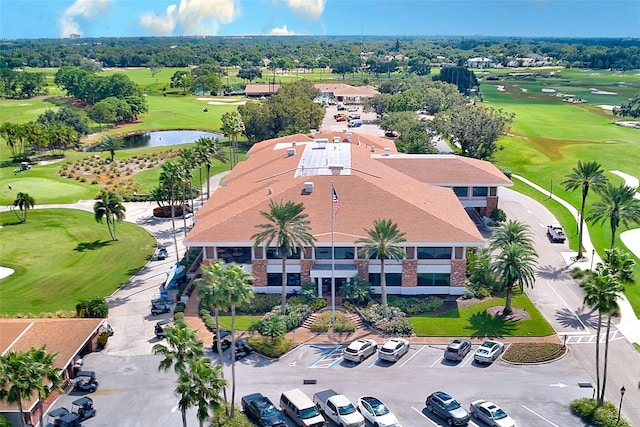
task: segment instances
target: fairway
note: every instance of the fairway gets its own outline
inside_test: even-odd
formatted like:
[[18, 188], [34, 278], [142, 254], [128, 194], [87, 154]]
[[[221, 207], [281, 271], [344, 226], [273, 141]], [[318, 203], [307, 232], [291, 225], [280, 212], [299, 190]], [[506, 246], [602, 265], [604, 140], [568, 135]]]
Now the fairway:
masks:
[[144, 229], [128, 222], [117, 223], [116, 229], [119, 241], [111, 241], [105, 224], [97, 223], [91, 213], [70, 209], [29, 210], [27, 223], [20, 224], [13, 212], [0, 212], [0, 265], [16, 270], [13, 275], [0, 280], [0, 315], [14, 316], [20, 313], [54, 313], [60, 310], [75, 311], [75, 304], [82, 299], [108, 296], [145, 265], [156, 244], [155, 239]]

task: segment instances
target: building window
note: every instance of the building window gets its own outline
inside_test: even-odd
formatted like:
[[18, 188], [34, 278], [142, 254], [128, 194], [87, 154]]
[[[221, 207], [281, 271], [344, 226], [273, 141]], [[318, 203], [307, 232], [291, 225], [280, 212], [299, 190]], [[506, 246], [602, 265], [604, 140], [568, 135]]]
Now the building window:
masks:
[[450, 286], [450, 274], [446, 273], [417, 273], [417, 286]]
[[315, 258], [318, 259], [331, 259], [331, 248], [329, 247], [316, 247], [315, 254]]
[[456, 247], [455, 250], [455, 259], [463, 259], [464, 253], [464, 248], [462, 247]]
[[[282, 259], [281, 252], [279, 248], [271, 248], [271, 247], [267, 249], [267, 259]], [[296, 248], [293, 253], [294, 254], [287, 254], [287, 259], [300, 259], [300, 252], [299, 248]]]
[[282, 274], [280, 273], [268, 273], [267, 276], [267, 286], [282, 286]]
[[452, 251], [452, 247], [418, 247], [418, 259], [451, 259]]
[[264, 259], [264, 248], [261, 246], [259, 246], [254, 248], [255, 259]]
[[287, 286], [300, 286], [300, 277], [300, 273], [287, 273]]
[[492, 197], [496, 197], [497, 195], [497, 187], [490, 187], [489, 191], [489, 195]]
[[456, 196], [459, 197], [468, 197], [468, 187], [453, 187], [453, 190]]
[[354, 259], [354, 248], [352, 247], [347, 247], [345, 248], [341, 247], [337, 247], [335, 248], [334, 249], [335, 259]]
[[246, 263], [250, 263], [252, 254], [251, 247], [219, 247], [217, 251], [218, 259], [222, 259], [226, 262]]
[[488, 194], [488, 187], [473, 187], [472, 194], [473, 197], [486, 197]]
[[[401, 282], [402, 274], [400, 273], [385, 273], [386, 281], [386, 286], [401, 286]], [[373, 286], [381, 286], [381, 273], [369, 273], [369, 283]]]

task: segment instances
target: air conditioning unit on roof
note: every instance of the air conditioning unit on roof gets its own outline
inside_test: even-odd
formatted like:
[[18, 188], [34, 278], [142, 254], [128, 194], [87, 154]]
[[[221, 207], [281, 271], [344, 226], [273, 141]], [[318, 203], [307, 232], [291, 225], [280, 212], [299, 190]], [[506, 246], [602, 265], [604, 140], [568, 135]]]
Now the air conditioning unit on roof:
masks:
[[312, 182], [304, 182], [304, 192], [308, 194], [313, 192], [314, 188], [314, 183]]

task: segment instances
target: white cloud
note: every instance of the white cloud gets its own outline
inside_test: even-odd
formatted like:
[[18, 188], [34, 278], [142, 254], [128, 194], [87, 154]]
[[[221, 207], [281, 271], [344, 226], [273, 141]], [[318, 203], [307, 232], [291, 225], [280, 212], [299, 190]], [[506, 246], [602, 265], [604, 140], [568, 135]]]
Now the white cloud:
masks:
[[290, 35], [295, 35], [295, 31], [289, 31], [286, 24], [281, 27], [279, 29], [278, 27], [274, 28], [271, 29], [268, 34], [271, 35], [275, 35], [280, 36], [285, 35], [283, 36]]
[[75, 2], [64, 11], [58, 22], [61, 37], [67, 37], [71, 34], [82, 34], [82, 30], [78, 21], [78, 18], [83, 19], [91, 19], [100, 15], [102, 11], [106, 9], [111, 0], [75, 0]]
[[140, 17], [139, 22], [144, 28], [153, 33], [164, 35], [169, 35], [179, 26], [183, 34], [215, 35], [218, 31], [219, 27], [219, 23], [229, 23], [234, 21], [240, 13], [238, 0], [181, 0], [179, 4], [173, 4], [168, 7], [164, 15], [158, 15], [151, 13], [146, 14]]
[[326, 0], [286, 0], [288, 7], [292, 9], [295, 13], [305, 18], [314, 20], [318, 20], [322, 15], [326, 4]]

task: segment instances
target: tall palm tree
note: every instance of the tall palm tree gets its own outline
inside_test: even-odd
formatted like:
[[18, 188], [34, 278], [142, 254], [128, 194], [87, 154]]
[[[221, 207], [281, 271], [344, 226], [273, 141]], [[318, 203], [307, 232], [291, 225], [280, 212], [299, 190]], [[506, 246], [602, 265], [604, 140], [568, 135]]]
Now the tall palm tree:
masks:
[[0, 357], [0, 400], [5, 400], [9, 405], [17, 404], [20, 415], [20, 427], [24, 427], [23, 407], [22, 404], [23, 399], [29, 399], [32, 395], [37, 386], [31, 378], [31, 370], [28, 355], [23, 352], [16, 352], [12, 351], [4, 356]]
[[221, 129], [226, 136], [230, 138], [231, 166], [232, 169], [238, 162], [238, 146], [237, 141], [238, 135], [245, 132], [245, 125], [239, 112], [236, 109], [236, 111], [224, 113], [222, 116], [222, 125]]
[[633, 223], [640, 223], [640, 200], [635, 199], [635, 189], [624, 184], [616, 185], [608, 183], [599, 193], [601, 200], [595, 203], [589, 213], [587, 220], [595, 223], [599, 222], [603, 224], [608, 221], [610, 226], [611, 234], [611, 240], [610, 249], [614, 248], [616, 240], [616, 233], [619, 226], [621, 224], [627, 227]]
[[110, 161], [113, 162], [115, 154], [115, 151], [122, 148], [124, 143], [122, 139], [115, 138], [114, 136], [108, 135], [102, 138], [100, 146], [102, 149], [102, 151], [109, 151], [110, 155]]
[[175, 372], [180, 373], [188, 369], [188, 361], [198, 359], [204, 355], [203, 343], [197, 339], [197, 331], [192, 329], [183, 321], [177, 321], [175, 327], [165, 328], [168, 347], [162, 344], [155, 344], [152, 348], [153, 353], [165, 356], [159, 365], [159, 370], [168, 371], [173, 365]]
[[13, 208], [17, 207], [20, 211], [20, 215], [16, 214], [21, 222], [26, 222], [27, 216], [27, 211], [35, 206], [35, 199], [27, 193], [18, 192], [15, 199], [13, 203]]
[[55, 390], [60, 390], [62, 381], [60, 374], [60, 370], [52, 364], [57, 355], [56, 353], [48, 353], [44, 347], [40, 348], [31, 348], [28, 352], [28, 356], [31, 367], [31, 379], [35, 382], [38, 393], [38, 401], [40, 426], [44, 426], [43, 419], [44, 410], [43, 403], [50, 394]]
[[177, 193], [181, 180], [181, 169], [177, 162], [168, 161], [162, 164], [159, 180], [163, 184], [162, 186], [169, 189], [169, 199], [171, 212], [172, 228], [172, 232], [176, 255], [176, 262], [180, 262], [179, 251], [177, 240], [175, 222], [175, 205], [177, 201]]
[[94, 217], [97, 222], [102, 223], [102, 219], [106, 219], [107, 227], [111, 236], [112, 240], [116, 241], [117, 239], [115, 226], [116, 222], [124, 220], [126, 209], [120, 198], [117, 194], [106, 190], [101, 190], [98, 200], [94, 203]]
[[595, 161], [590, 161], [584, 162], [578, 161], [577, 165], [562, 183], [565, 187], [566, 191], [574, 191], [580, 187], [582, 191], [582, 198], [580, 211], [578, 239], [579, 238], [577, 260], [583, 259], [583, 247], [582, 242], [583, 236], [584, 214], [587, 196], [591, 187], [597, 192], [603, 189], [608, 180], [605, 176], [600, 164]]
[[196, 146], [203, 146], [204, 163], [206, 172], [207, 188], [207, 200], [210, 196], [210, 172], [212, 163], [216, 160], [226, 164], [227, 159], [226, 155], [221, 148], [219, 144], [218, 139], [214, 139], [209, 137], [202, 137], [196, 140]]
[[186, 414], [187, 409], [193, 406], [197, 406], [197, 415], [199, 422], [199, 426], [203, 427], [205, 421], [214, 413], [220, 410], [224, 403], [222, 400], [220, 391], [226, 387], [226, 382], [221, 375], [223, 369], [221, 365], [213, 365], [209, 359], [205, 358], [201, 358], [188, 361], [188, 368], [179, 373], [177, 385], [175, 392], [180, 397], [178, 405], [181, 411], [183, 427], [187, 427]]
[[301, 203], [297, 204], [291, 201], [275, 203], [272, 199], [269, 204], [269, 212], [260, 211], [260, 214], [269, 222], [256, 225], [261, 231], [251, 237], [257, 247], [264, 243], [266, 252], [273, 242], [278, 249], [282, 260], [281, 314], [285, 314], [287, 287], [287, 278], [286, 267], [287, 257], [293, 255], [296, 250], [303, 252], [305, 246], [315, 246], [316, 238], [310, 233], [311, 229], [307, 214], [303, 213], [305, 206]]
[[176, 162], [177, 170], [177, 177], [179, 181], [179, 186], [181, 190], [182, 196], [182, 207], [183, 227], [184, 237], [186, 237], [187, 233], [186, 215], [187, 213], [186, 209], [187, 205], [186, 200], [187, 189], [191, 189], [191, 183], [192, 175], [191, 173], [192, 167], [189, 163], [186, 158], [181, 158]]
[[494, 229], [489, 240], [489, 245], [492, 251], [500, 248], [509, 243], [518, 243], [530, 246], [532, 245], [532, 235], [528, 225], [522, 222], [515, 220], [508, 220], [500, 226]]
[[[235, 263], [221, 263], [221, 271], [219, 291], [225, 300], [231, 311], [231, 348], [235, 350], [235, 311], [237, 306], [252, 299], [254, 295], [252, 291], [251, 283], [253, 278], [251, 274], [245, 271], [243, 267]], [[236, 387], [235, 370], [235, 351], [231, 351], [232, 388], [231, 399], [231, 410], [230, 415], [233, 419], [235, 406], [235, 391]]]
[[621, 292], [621, 286], [614, 275], [606, 274], [601, 269], [586, 276], [586, 279], [581, 283], [584, 293], [584, 303], [589, 306], [598, 308], [598, 319], [596, 333], [596, 351], [595, 355], [596, 361], [596, 393], [598, 406], [602, 406], [604, 401], [604, 391], [605, 389], [606, 373], [601, 382], [600, 365], [600, 337], [602, 326], [602, 319], [604, 314], [608, 314], [609, 318], [606, 340], [608, 352], [608, 339], [611, 313], [618, 309], [617, 301], [618, 293]]
[[380, 260], [381, 270], [381, 290], [383, 313], [384, 318], [388, 318], [387, 297], [385, 270], [385, 259], [401, 260], [405, 255], [404, 248], [398, 245], [406, 241], [404, 232], [400, 232], [398, 225], [390, 220], [379, 219], [381, 220], [374, 220], [372, 229], [364, 229], [369, 238], [360, 238], [355, 241], [356, 246], [360, 244], [365, 245], [360, 249], [360, 253], [367, 259], [375, 258]]
[[492, 267], [502, 282], [502, 287], [506, 292], [506, 300], [503, 315], [509, 315], [512, 311], [512, 295], [514, 286], [518, 284], [521, 290], [525, 287], [533, 286], [535, 279], [534, 267], [536, 266], [537, 255], [532, 246], [516, 242], [504, 243], [499, 253], [493, 263]]
[[199, 183], [200, 204], [204, 206], [203, 178], [202, 177], [202, 168], [205, 164], [206, 159], [206, 155], [203, 145], [196, 144], [192, 149], [192, 158], [194, 162], [194, 166], [196, 166], [198, 171]]

